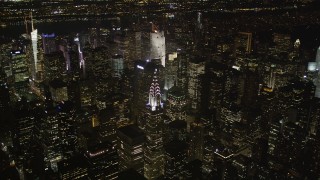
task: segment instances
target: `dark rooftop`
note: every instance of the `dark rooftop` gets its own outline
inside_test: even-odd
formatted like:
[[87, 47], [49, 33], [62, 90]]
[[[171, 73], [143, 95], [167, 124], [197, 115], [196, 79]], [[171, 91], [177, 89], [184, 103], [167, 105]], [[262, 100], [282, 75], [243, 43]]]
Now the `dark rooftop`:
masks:
[[188, 146], [187, 143], [186, 143], [182, 141], [172, 141], [168, 143], [165, 146], [165, 151], [171, 155], [174, 156], [176, 156], [182, 152], [187, 151]]
[[143, 132], [138, 126], [134, 125], [127, 125], [129, 126], [122, 127], [118, 129], [118, 131], [127, 136], [133, 139], [136, 138], [144, 136], [144, 133]]
[[187, 125], [186, 121], [182, 120], [177, 120], [173, 121], [169, 123], [169, 127], [173, 129], [180, 129], [187, 128]]

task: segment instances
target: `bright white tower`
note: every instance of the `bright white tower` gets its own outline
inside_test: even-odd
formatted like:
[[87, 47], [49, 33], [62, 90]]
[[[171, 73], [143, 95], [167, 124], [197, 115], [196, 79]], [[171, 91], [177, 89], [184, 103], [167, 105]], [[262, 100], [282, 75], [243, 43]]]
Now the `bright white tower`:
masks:
[[150, 36], [151, 50], [150, 59], [161, 59], [161, 65], [165, 67], [165, 56], [166, 52], [165, 39], [164, 33], [163, 31], [159, 31], [157, 27], [156, 26], [152, 24], [152, 33], [151, 31]]

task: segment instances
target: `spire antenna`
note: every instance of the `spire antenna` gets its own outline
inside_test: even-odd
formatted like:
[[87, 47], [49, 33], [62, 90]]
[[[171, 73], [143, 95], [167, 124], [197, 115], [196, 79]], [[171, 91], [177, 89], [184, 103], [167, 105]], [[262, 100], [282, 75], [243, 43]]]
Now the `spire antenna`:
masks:
[[34, 31], [34, 27], [33, 18], [32, 12], [30, 12], [31, 23], [32, 31]]

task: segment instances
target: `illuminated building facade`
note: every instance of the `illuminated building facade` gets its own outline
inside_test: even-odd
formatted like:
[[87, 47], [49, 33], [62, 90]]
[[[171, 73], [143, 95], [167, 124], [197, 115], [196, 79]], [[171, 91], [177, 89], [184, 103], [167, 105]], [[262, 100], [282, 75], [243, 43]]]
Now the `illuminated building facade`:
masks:
[[268, 79], [267, 86], [269, 88], [272, 90], [274, 90], [275, 86], [276, 78], [275, 65], [271, 65], [270, 69], [269, 70], [270, 74]]
[[44, 119], [43, 118], [43, 123], [41, 128], [39, 128], [42, 135], [41, 138], [43, 148], [44, 146], [44, 150], [45, 162], [47, 167], [51, 167], [55, 171], [57, 167], [57, 162], [59, 162], [62, 158], [63, 157], [62, 152], [62, 140], [60, 134], [60, 121], [54, 108], [50, 107], [46, 109], [45, 114], [46, 112]]
[[141, 61], [137, 61], [135, 65], [134, 75], [135, 75], [134, 83], [133, 84], [134, 88], [133, 93], [132, 109], [133, 116], [133, 120], [137, 122], [138, 126], [142, 129], [146, 128], [145, 127], [145, 118], [144, 118], [146, 110], [146, 101], [149, 97], [149, 91], [150, 85], [152, 82], [152, 77], [153, 79], [155, 69], [158, 68], [158, 74], [159, 72], [159, 67], [153, 62]]
[[44, 54], [48, 54], [55, 53], [57, 51], [57, 47], [55, 38], [55, 34], [53, 33], [51, 34], [42, 34], [42, 42]]
[[275, 33], [273, 35], [273, 41], [275, 44], [275, 51], [278, 52], [288, 52], [289, 49], [293, 48], [293, 44], [292, 44], [290, 35], [289, 34], [285, 34]]
[[171, 121], [178, 120], [186, 120], [186, 114], [187, 102], [187, 98], [183, 91], [180, 87], [174, 86], [173, 87], [169, 89], [167, 99], [166, 111], [166, 115], [169, 116], [169, 117]]
[[94, 82], [93, 84], [92, 81], [88, 80], [84, 80], [79, 82], [80, 88], [80, 93], [81, 107], [85, 107], [93, 105], [94, 101], [94, 97], [93, 99], [94, 94], [92, 90], [94, 86]]
[[58, 170], [59, 176], [61, 180], [76, 179], [81, 179], [88, 178], [88, 165], [86, 160], [83, 155], [78, 155], [76, 156], [71, 157], [73, 158], [63, 160], [59, 162], [58, 163]]
[[19, 148], [20, 152], [18, 153], [21, 158], [25, 158], [29, 157], [31, 153], [30, 151], [30, 147], [34, 133], [35, 123], [35, 118], [32, 113], [31, 109], [27, 106], [26, 101], [26, 99], [22, 99], [19, 103], [18, 101], [18, 106], [15, 110], [14, 112], [15, 116], [15, 126], [13, 139], [17, 144], [14, 143], [15, 147]]
[[163, 132], [162, 128], [163, 124], [163, 117], [162, 119], [163, 112], [161, 100], [161, 95], [160, 86], [158, 80], [158, 73], [156, 68], [154, 74], [153, 81], [151, 84], [149, 92], [149, 99], [147, 105], [148, 110], [146, 113], [146, 124], [145, 128], [146, 140], [144, 154], [145, 161], [144, 168], [144, 176], [148, 179], [155, 179], [160, 177], [163, 173], [163, 136]]
[[42, 43], [41, 41], [41, 37], [38, 33], [38, 30], [36, 29], [31, 32], [32, 54], [32, 58], [31, 63], [32, 61], [31, 67], [32, 73], [32, 80], [38, 82], [42, 81], [43, 79], [43, 51], [41, 47], [40, 49]]
[[16, 83], [28, 81], [29, 77], [29, 70], [27, 61], [26, 54], [21, 51], [12, 51], [11, 54], [12, 72], [12, 73], [14, 77], [14, 82]]
[[188, 54], [183, 53], [179, 53], [177, 57], [178, 64], [177, 79], [177, 86], [181, 87], [186, 95], [188, 92], [188, 72], [189, 58]]
[[36, 80], [38, 69], [38, 33], [37, 29], [31, 32], [31, 37], [33, 57], [32, 61], [33, 63], [31, 67], [32, 67], [32, 76], [33, 80]]
[[68, 99], [68, 94], [67, 87], [66, 83], [65, 83], [60, 79], [55, 79], [49, 83], [50, 87], [50, 91], [52, 96], [52, 99], [56, 102], [67, 101]]
[[113, 93], [109, 95], [103, 98], [105, 99], [103, 100], [108, 99], [110, 100], [105, 102], [106, 108], [107, 109], [112, 109], [114, 110], [114, 114], [117, 120], [117, 126], [118, 128], [124, 126], [125, 126], [131, 123], [129, 116], [130, 114], [130, 108], [129, 110], [130, 104], [129, 97], [123, 94], [117, 93]]
[[66, 70], [66, 63], [62, 54], [63, 53], [52, 53], [44, 56], [44, 81], [48, 82], [58, 78], [62, 79], [65, 74]]
[[235, 48], [236, 54], [242, 54], [240, 55], [246, 54], [250, 54], [252, 50], [252, 33], [246, 32], [239, 32], [235, 40]]
[[120, 55], [116, 55], [112, 56], [112, 57], [111, 61], [113, 73], [113, 77], [121, 77], [121, 76], [123, 73], [124, 66], [124, 62], [123, 62], [124, 60], [122, 56]]
[[165, 75], [165, 81], [164, 90], [166, 91], [168, 90], [176, 84], [177, 79], [178, 65], [177, 56], [177, 52], [173, 53], [168, 54], [168, 61], [166, 62]]
[[202, 160], [203, 158], [204, 139], [205, 131], [204, 123], [200, 120], [195, 120], [190, 126], [190, 153], [191, 159], [197, 159]]
[[165, 67], [165, 61], [166, 51], [166, 47], [165, 40], [164, 31], [159, 31], [154, 29], [153, 32], [150, 33], [150, 38], [151, 50], [150, 59], [161, 59], [161, 65]]
[[101, 143], [88, 147], [88, 149], [85, 153], [85, 156], [89, 164], [88, 173], [90, 179], [108, 179], [110, 180], [117, 179], [118, 175], [118, 157], [116, 147], [111, 143], [107, 141], [102, 143]]
[[199, 59], [198, 60], [194, 60], [189, 62], [188, 79], [189, 77], [188, 90], [188, 94], [191, 102], [191, 106], [194, 110], [195, 109], [199, 108], [200, 104], [201, 90], [200, 75], [204, 74], [205, 66], [205, 62]]
[[186, 169], [185, 167], [187, 163], [188, 151], [188, 146], [186, 142], [182, 141], [171, 141], [164, 146], [165, 152], [164, 158], [165, 160], [164, 171], [164, 175], [166, 179], [185, 179]]
[[117, 132], [118, 139], [118, 143], [119, 165], [119, 171], [123, 171], [131, 168], [142, 174], [143, 174], [144, 162], [144, 148], [145, 136], [143, 132], [140, 128], [135, 125], [130, 125], [119, 128]]

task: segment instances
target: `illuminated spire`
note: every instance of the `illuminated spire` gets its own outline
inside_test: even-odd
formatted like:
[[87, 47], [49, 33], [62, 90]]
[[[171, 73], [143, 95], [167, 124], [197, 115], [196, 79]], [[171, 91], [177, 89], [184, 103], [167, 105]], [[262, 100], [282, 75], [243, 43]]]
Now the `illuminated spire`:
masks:
[[161, 100], [161, 95], [160, 86], [158, 80], [157, 73], [157, 69], [155, 69], [154, 73], [153, 82], [151, 84], [149, 92], [149, 103], [147, 103], [151, 106], [151, 110], [154, 111], [159, 107], [162, 105]]

